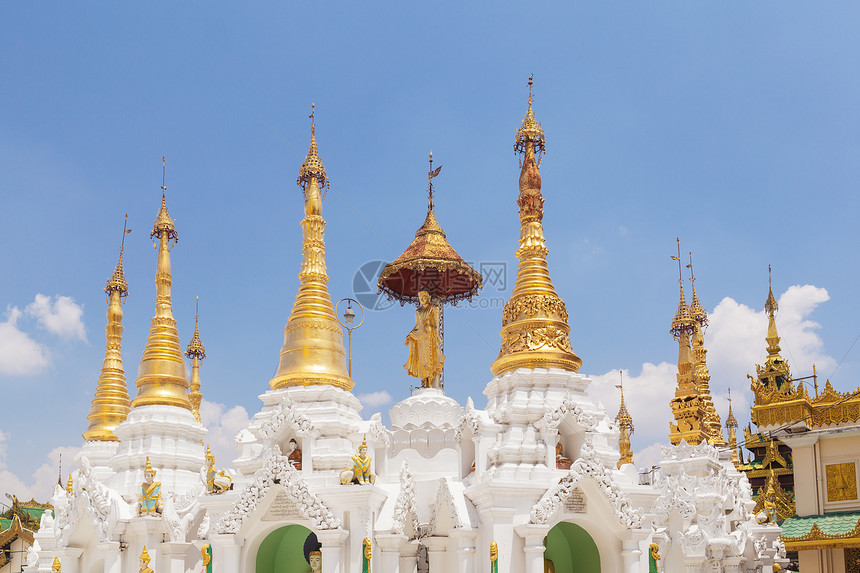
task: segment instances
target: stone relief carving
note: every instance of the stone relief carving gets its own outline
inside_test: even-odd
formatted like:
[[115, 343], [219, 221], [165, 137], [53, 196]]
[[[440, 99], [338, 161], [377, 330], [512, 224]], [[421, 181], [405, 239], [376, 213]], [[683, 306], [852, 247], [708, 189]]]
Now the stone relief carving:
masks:
[[86, 456], [81, 456], [78, 461], [79, 468], [77, 484], [81, 495], [92, 518], [92, 522], [96, 529], [100, 542], [109, 541], [122, 512], [128, 514], [131, 510], [119, 494], [110, 489], [99, 481]]
[[440, 478], [440, 483], [434, 503], [431, 506], [430, 531], [430, 535], [436, 534], [436, 527], [439, 510], [444, 506], [446, 506], [454, 529], [459, 529], [465, 527], [465, 523], [457, 510], [452, 493], [450, 489], [448, 478]]
[[407, 535], [410, 539], [414, 539], [418, 533], [418, 520], [415, 496], [415, 483], [414, 478], [408, 468], [408, 464], [404, 461], [401, 467], [400, 476], [400, 491], [397, 498], [394, 510], [392, 532], [398, 534]]
[[294, 411], [294, 402], [288, 397], [268, 412], [268, 415], [254, 433], [257, 438], [262, 439], [270, 439], [274, 438], [286, 427], [292, 427], [301, 432], [308, 433], [314, 431], [314, 425], [307, 417]]
[[63, 548], [67, 546], [72, 532], [80, 517], [80, 513], [77, 508], [73, 494], [69, 494], [59, 485], [57, 485], [52, 500], [55, 514], [54, 529], [58, 547]]
[[468, 397], [466, 406], [460, 422], [455, 432], [455, 440], [459, 442], [467, 428], [471, 429], [473, 436], [478, 436], [482, 430], [483, 425], [477, 410], [475, 409], [473, 401], [471, 397]]
[[644, 518], [641, 510], [633, 508], [629, 499], [612, 477], [611, 473], [599, 460], [591, 445], [585, 443], [581, 450], [581, 457], [574, 462], [567, 475], [560, 479], [558, 483], [544, 494], [541, 499], [531, 510], [530, 519], [531, 523], [540, 524], [546, 524], [581, 480], [585, 477], [589, 477], [594, 480], [603, 494], [613, 507], [616, 516], [627, 528], [641, 528]]
[[255, 472], [253, 481], [242, 492], [239, 499], [233, 506], [217, 523], [216, 530], [220, 533], [237, 533], [250, 513], [254, 511], [261, 500], [265, 497], [271, 486], [277, 483], [287, 489], [292, 500], [300, 510], [311, 522], [315, 529], [325, 530], [340, 528], [340, 522], [334, 515], [309, 488], [299, 472], [292, 467], [287, 457], [282, 454], [279, 447], [274, 446], [272, 454], [261, 468]]
[[552, 430], [557, 430], [559, 426], [566, 416], [573, 415], [579, 425], [589, 431], [593, 430], [596, 426], [596, 422], [593, 416], [587, 414], [583, 411], [582, 407], [574, 402], [570, 398], [565, 398], [558, 406], [552, 409], [547, 409], [542, 418], [536, 425], [545, 429]]
[[369, 428], [369, 432], [375, 444], [390, 448], [392, 441], [392, 432], [385, 427], [382, 423], [381, 417], [381, 413], [377, 412], [371, 416]]

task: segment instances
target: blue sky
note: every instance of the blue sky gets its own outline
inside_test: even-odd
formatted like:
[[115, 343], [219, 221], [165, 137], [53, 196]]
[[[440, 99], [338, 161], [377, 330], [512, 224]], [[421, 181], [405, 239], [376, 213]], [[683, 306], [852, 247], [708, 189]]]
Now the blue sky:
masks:
[[[570, 311], [574, 347], [612, 416], [618, 408], [607, 373], [627, 369], [637, 427], [633, 447], [640, 449], [665, 436], [669, 407], [661, 394], [649, 392], [647, 366], [674, 363], [678, 350], [667, 330], [677, 303], [677, 271], [670, 260], [677, 236], [694, 255], [698, 292], [708, 311], [719, 309], [710, 358], [716, 396], [731, 386], [739, 403], [749, 391], [743, 375], [764, 352], [764, 342], [748, 342], [767, 293], [767, 264], [773, 265], [775, 294], [788, 293], [785, 342], [796, 376], [811, 373], [811, 361], [827, 366], [837, 390], [855, 389], [860, 350], [848, 351], [858, 335], [856, 187], [860, 177], [860, 77], [857, 73], [859, 5], [847, 1], [822, 4], [669, 2], [617, 3], [221, 4], [190, 2], [145, 5], [22, 3], [0, 7], [0, 66], [4, 82], [0, 104], [0, 191], [3, 203], [0, 337], [25, 335], [43, 354], [27, 370], [16, 352], [0, 373], [5, 409], [0, 424], [0, 468], [30, 485], [52, 449], [79, 445], [104, 352], [104, 284], [116, 261], [124, 213], [130, 216], [125, 261], [131, 294], [125, 307], [124, 360], [131, 390], [153, 311], [155, 253], [147, 237], [160, 202], [161, 156], [167, 156], [168, 204], [181, 238], [173, 252], [174, 310], [184, 345], [193, 333], [194, 297], [200, 295], [201, 332], [208, 354], [201, 373], [205, 398], [226, 412], [253, 414], [277, 365], [283, 329], [296, 293], [300, 251], [301, 190], [293, 183], [307, 148], [309, 103], [316, 102], [319, 149], [333, 184], [324, 205], [331, 293], [334, 299], [352, 295], [355, 272], [367, 262], [391, 260], [405, 248], [424, 218], [428, 151], [444, 168], [436, 183], [437, 216], [460, 255], [476, 264], [507, 264], [507, 283], [488, 285], [474, 304], [446, 312], [447, 392], [463, 403], [470, 394], [480, 406], [500, 340], [501, 307], [515, 274], [517, 167], [512, 138], [525, 112], [526, 79], [535, 74], [535, 113], [546, 129], [549, 148], [542, 165], [551, 276]], [[408, 395], [403, 339], [415, 319], [410, 308], [371, 312], [353, 339], [356, 395], [386, 391], [396, 401]], [[367, 405], [366, 416], [391, 404]]]

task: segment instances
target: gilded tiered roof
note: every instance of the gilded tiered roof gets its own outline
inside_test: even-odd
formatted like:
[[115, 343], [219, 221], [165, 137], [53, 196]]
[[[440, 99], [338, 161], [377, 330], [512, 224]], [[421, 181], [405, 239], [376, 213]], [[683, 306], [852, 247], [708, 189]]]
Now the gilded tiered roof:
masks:
[[535, 119], [532, 108], [532, 78], [529, 79], [528, 110], [520, 128], [516, 131], [515, 151], [522, 154], [518, 201], [520, 224], [519, 249], [515, 252], [519, 262], [516, 280], [510, 300], [505, 304], [501, 331], [502, 343], [499, 355], [490, 368], [495, 376], [521, 368], [556, 368], [576, 372], [583, 362], [571, 348], [568, 314], [564, 301], [557, 294], [550, 278], [546, 258], [548, 253], [542, 227], [544, 198], [541, 192], [541, 176], [539, 170], [539, 160], [545, 148], [545, 140], [542, 127]]
[[121, 349], [123, 328], [122, 323], [123, 313], [121, 301], [128, 295], [128, 285], [124, 276], [123, 263], [124, 240], [127, 233], [127, 215], [118, 260], [114, 273], [107, 281], [105, 290], [107, 297], [106, 351], [96, 390], [88, 415], [88, 427], [83, 436], [86, 441], [118, 441], [113, 431], [126, 417], [131, 408], [124, 370]]
[[346, 352], [343, 342], [343, 331], [337, 319], [327, 285], [329, 279], [326, 271], [324, 234], [325, 222], [322, 216], [322, 189], [328, 185], [328, 179], [319, 154], [315, 134], [315, 120], [313, 111], [311, 115], [311, 140], [308, 153], [300, 169], [297, 184], [303, 189], [305, 215], [301, 223], [303, 230], [301, 270], [299, 274], [300, 285], [292, 311], [285, 327], [283, 344], [277, 371], [269, 385], [274, 389], [313, 385], [330, 385], [350, 392], [355, 384], [348, 373]]

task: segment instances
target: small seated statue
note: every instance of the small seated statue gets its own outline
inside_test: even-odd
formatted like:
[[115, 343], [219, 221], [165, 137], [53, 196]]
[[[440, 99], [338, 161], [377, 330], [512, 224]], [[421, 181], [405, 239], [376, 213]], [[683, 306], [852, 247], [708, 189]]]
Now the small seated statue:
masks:
[[206, 476], [207, 492], [214, 494], [221, 494], [232, 488], [232, 478], [227, 475], [224, 470], [217, 471], [214, 466], [214, 457], [209, 446], [207, 446], [205, 456], [207, 465]]
[[776, 495], [773, 483], [775, 479], [772, 476], [765, 494], [765, 499], [763, 505], [767, 515], [767, 522], [773, 523], [777, 523], [777, 512]]
[[294, 469], [298, 470], [302, 470], [302, 450], [299, 448], [295, 439], [291, 438], [288, 443], [288, 462]]
[[139, 558], [139, 573], [155, 573], [149, 566], [151, 559], [147, 551], [145, 545], [141, 554]]
[[160, 491], [161, 483], [153, 481], [156, 471], [152, 468], [148, 455], [144, 471], [144, 482], [141, 486], [141, 491], [139, 499], [139, 513], [142, 517], [148, 515], [152, 516], [161, 515], [163, 508], [163, 503]]
[[572, 464], [571, 460], [563, 455], [563, 447], [560, 439], [556, 445], [556, 469], [569, 470]]
[[367, 451], [366, 436], [359, 448], [358, 455], [352, 456], [353, 467], [343, 470], [340, 474], [340, 480], [342, 485], [353, 484], [357, 484], [362, 485], [375, 483], [376, 476], [371, 472], [371, 457], [367, 455]]

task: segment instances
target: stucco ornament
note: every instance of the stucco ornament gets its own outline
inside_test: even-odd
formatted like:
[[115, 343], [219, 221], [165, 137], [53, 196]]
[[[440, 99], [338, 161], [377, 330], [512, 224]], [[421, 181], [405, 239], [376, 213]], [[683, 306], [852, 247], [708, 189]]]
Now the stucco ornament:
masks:
[[459, 443], [467, 428], [471, 430], [473, 436], [479, 436], [483, 428], [483, 424], [479, 414], [475, 408], [471, 397], [468, 397], [466, 406], [460, 422], [455, 432], [455, 438]]
[[414, 478], [408, 468], [408, 464], [404, 461], [401, 467], [400, 476], [400, 491], [394, 508], [392, 532], [398, 534], [405, 535], [410, 539], [414, 539], [418, 533], [418, 520], [415, 496], [415, 483]]
[[194, 489], [182, 496], [177, 496], [170, 491], [165, 495], [164, 508], [162, 516], [167, 527], [171, 542], [186, 542], [189, 528], [199, 517], [204, 510], [197, 500], [205, 491], [203, 484], [198, 484]]
[[564, 419], [571, 414], [579, 425], [587, 430], [593, 430], [597, 424], [594, 416], [585, 413], [581, 406], [569, 398], [565, 398], [562, 402], [555, 407], [546, 410], [542, 418], [536, 425], [542, 429], [556, 430]]
[[386, 448], [390, 447], [392, 442], [392, 432], [386, 428], [382, 423], [381, 417], [381, 413], [377, 412], [371, 416], [369, 428], [369, 432], [372, 438], [374, 443], [382, 446]]
[[452, 527], [457, 530], [466, 526], [457, 508], [448, 482], [448, 478], [440, 478], [440, 483], [435, 500], [431, 507], [430, 530], [430, 535], [436, 534], [436, 526], [440, 510], [444, 507], [446, 507], [451, 521]]
[[277, 479], [280, 485], [288, 490], [291, 499], [312, 524], [315, 529], [322, 530], [336, 529], [340, 527], [340, 522], [334, 515], [309, 488], [299, 472], [294, 469], [286, 456], [282, 455], [280, 448], [275, 445], [272, 454], [261, 468], [255, 472], [254, 479], [242, 492], [238, 500], [216, 525], [216, 531], [220, 533], [237, 533], [248, 517], [256, 508], [258, 504], [266, 495]]
[[567, 475], [561, 478], [555, 486], [547, 491], [532, 509], [530, 515], [530, 522], [536, 524], [546, 524], [553, 516], [583, 478], [589, 477], [595, 481], [601, 491], [612, 506], [616, 516], [622, 524], [629, 528], [641, 528], [644, 519], [641, 509], [634, 509], [628, 497], [614, 480], [611, 473], [599, 460], [592, 446], [586, 443], [582, 446], [581, 455], [572, 465]]
[[257, 438], [261, 439], [275, 439], [286, 428], [293, 428], [297, 431], [308, 434], [314, 431], [314, 425], [307, 417], [300, 413], [295, 412], [293, 400], [286, 396], [283, 401], [267, 413], [268, 415], [254, 433]]
[[100, 542], [110, 541], [112, 533], [116, 531], [116, 525], [121, 516], [131, 514], [131, 510], [119, 494], [101, 483], [93, 470], [87, 457], [82, 455], [78, 460], [79, 470], [79, 477], [77, 481], [80, 488], [80, 494], [90, 514]]
[[71, 535], [80, 517], [80, 513], [75, 502], [75, 498], [67, 493], [61, 486], [57, 485], [52, 499], [55, 515], [54, 527], [55, 537], [57, 541], [58, 548], [63, 548], [67, 546]]

